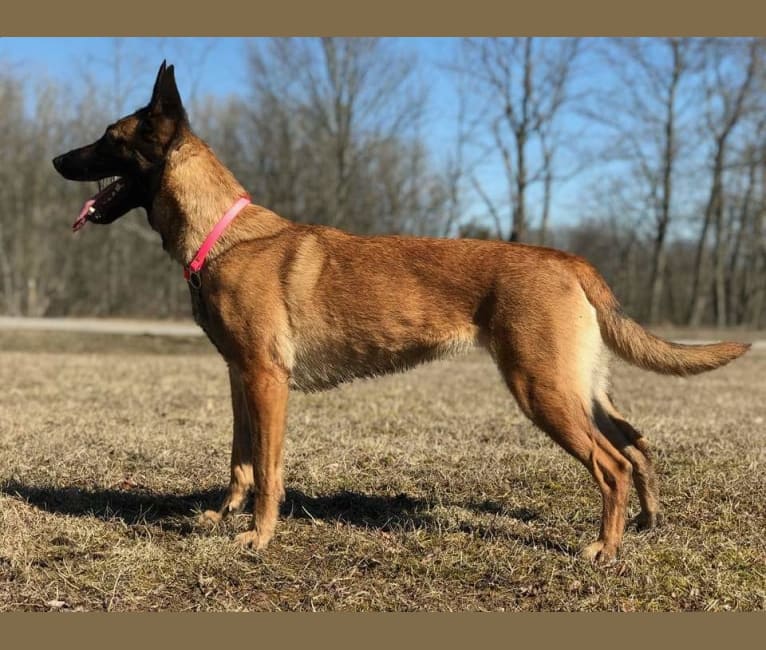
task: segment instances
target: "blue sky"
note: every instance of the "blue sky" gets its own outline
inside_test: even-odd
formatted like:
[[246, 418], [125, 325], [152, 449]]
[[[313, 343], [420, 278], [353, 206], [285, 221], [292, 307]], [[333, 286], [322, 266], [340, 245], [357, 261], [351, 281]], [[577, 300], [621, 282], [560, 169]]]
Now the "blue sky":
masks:
[[[221, 38], [144, 38], [68, 37], [48, 38], [26, 37], [0, 38], [0, 60], [20, 70], [29, 78], [46, 75], [75, 85], [86, 67], [91, 73], [106, 75], [109, 69], [104, 62], [112, 56], [116, 41], [120, 42], [127, 56], [141, 58], [141, 66], [151, 76], [163, 58], [176, 65], [176, 77], [183, 93], [185, 80], [188, 86], [189, 69], [193, 68], [199, 84], [205, 93], [222, 96], [240, 93], [247, 82], [245, 54], [248, 41], [257, 40], [231, 37]], [[430, 69], [449, 59], [457, 40], [444, 38], [396, 39], [402, 47], [415, 49], [420, 60]], [[428, 81], [432, 102], [441, 106], [447, 100], [452, 101], [453, 87], [445, 75], [436, 74], [429, 77]], [[134, 101], [140, 102], [145, 100], [146, 89], [142, 86]]]
[[[126, 98], [124, 110], [132, 110], [145, 102], [158, 64], [165, 58], [176, 65], [176, 75], [182, 95], [188, 98], [194, 87], [200, 95], [224, 96], [247, 92], [246, 47], [248, 38], [129, 38], [119, 39], [95, 37], [79, 38], [0, 38], [0, 62], [30, 80], [47, 76], [76, 88], [85, 73], [109, 82], [113, 73], [109, 61], [114, 55], [116, 41], [124, 56], [137, 64], [141, 78], [127, 81], [134, 84], [134, 91]], [[435, 159], [443, 156], [446, 148], [454, 144], [456, 106], [455, 81], [442, 66], [452, 60], [460, 39], [444, 38], [400, 38], [395, 40], [398, 47], [416, 51], [420, 62], [419, 71], [429, 90], [430, 101], [423, 135]], [[558, 187], [555, 193], [552, 215], [554, 222], [562, 223], [573, 222], [580, 216], [579, 197], [583, 179], [581, 175], [577, 180]], [[490, 195], [506, 196], [505, 181], [501, 166], [498, 162], [480, 166], [477, 174]], [[487, 213], [476, 196], [468, 196], [466, 208], [466, 217], [481, 217]], [[540, 211], [534, 191], [530, 194], [528, 209], [533, 218]], [[599, 70], [589, 73], [590, 82], [598, 78]]]
[[[59, 37], [55, 38], [15, 37], [0, 39], [0, 57], [29, 71], [30, 76], [45, 75], [74, 83], [78, 81], [82, 64], [94, 64], [109, 57], [116, 39], [97, 37]], [[212, 94], [226, 94], [235, 92], [241, 80], [237, 78], [244, 70], [242, 58], [243, 39], [229, 38], [216, 39], [200, 38], [163, 39], [127, 38], [120, 39], [133, 54], [140, 52], [148, 58], [153, 54], [157, 66], [163, 57], [178, 58], [178, 52], [182, 47], [208, 45], [211, 49], [204, 65], [204, 81]], [[183, 73], [183, 67], [177, 72], [180, 78]], [[227, 70], [229, 74], [220, 74], [220, 70]]]

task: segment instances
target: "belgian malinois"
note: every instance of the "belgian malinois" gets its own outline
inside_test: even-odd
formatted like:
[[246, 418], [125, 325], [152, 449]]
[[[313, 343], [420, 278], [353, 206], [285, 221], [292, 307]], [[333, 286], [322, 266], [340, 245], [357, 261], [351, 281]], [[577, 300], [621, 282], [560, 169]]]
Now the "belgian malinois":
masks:
[[206, 144], [192, 132], [174, 77], [174, 68], [162, 62], [148, 105], [112, 124], [98, 141], [55, 158], [53, 165], [64, 178], [77, 181], [115, 180], [86, 203], [75, 225], [111, 223], [133, 208], [144, 208], [166, 251], [184, 267], [196, 319], [228, 364], [234, 417], [230, 483], [220, 510], [204, 512], [203, 519], [214, 522], [243, 508], [250, 492], [255, 496], [251, 528], [235, 538], [241, 544], [263, 549], [274, 535], [283, 488], [283, 438], [289, 389], [322, 390], [356, 378], [392, 373], [478, 344], [488, 350], [525, 415], [588, 468], [602, 493], [603, 509], [599, 538], [583, 550], [584, 557], [606, 561], [615, 557], [623, 536], [631, 476], [640, 500], [639, 528], [658, 525], [660, 510], [657, 482], [645, 438], [617, 411], [607, 391], [608, 351], [639, 367], [659, 373], [689, 375], [717, 368], [742, 355], [750, 346], [736, 342], [689, 346], [667, 342], [648, 332], [622, 312], [616, 298], [598, 272], [584, 259], [553, 249], [495, 241], [433, 239], [398, 236], [357, 236], [329, 227], [296, 224], [250, 202], [243, 187]]

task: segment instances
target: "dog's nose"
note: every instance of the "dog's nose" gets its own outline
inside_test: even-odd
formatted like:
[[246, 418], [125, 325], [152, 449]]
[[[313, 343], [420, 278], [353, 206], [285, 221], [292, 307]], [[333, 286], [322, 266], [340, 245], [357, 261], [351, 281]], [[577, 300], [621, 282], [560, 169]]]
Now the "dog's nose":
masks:
[[64, 156], [65, 155], [62, 155], [55, 157], [52, 161], [54, 168], [58, 171], [60, 171]]

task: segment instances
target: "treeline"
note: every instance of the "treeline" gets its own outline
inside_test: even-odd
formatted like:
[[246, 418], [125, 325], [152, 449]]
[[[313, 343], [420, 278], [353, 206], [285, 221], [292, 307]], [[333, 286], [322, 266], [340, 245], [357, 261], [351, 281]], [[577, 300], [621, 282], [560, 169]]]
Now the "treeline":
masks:
[[[602, 271], [629, 312], [645, 322], [766, 327], [766, 46], [754, 39], [507, 39], [454, 39], [440, 60], [423, 60], [409, 41], [381, 39], [253, 39], [243, 49], [249, 79], [238, 96], [219, 98], [186, 92], [192, 125], [233, 170], [257, 201], [296, 221], [328, 224], [356, 232], [488, 237], [558, 246], [586, 256]], [[130, 65], [131, 39], [115, 44], [113, 86], [106, 89], [90, 77], [74, 88], [53, 80], [30, 80], [12, 66], [0, 75], [0, 313], [19, 315], [101, 315], [179, 317], [189, 314], [188, 296], [178, 268], [168, 260], [143, 216], [129, 215], [109, 228], [89, 227], [74, 242], [67, 228], [82, 201], [96, 189], [62, 181], [51, 168], [51, 156], [98, 137], [100, 127], [135, 106], [125, 106], [128, 80], [150, 80], [155, 61]], [[433, 136], [436, 114], [445, 138]]]

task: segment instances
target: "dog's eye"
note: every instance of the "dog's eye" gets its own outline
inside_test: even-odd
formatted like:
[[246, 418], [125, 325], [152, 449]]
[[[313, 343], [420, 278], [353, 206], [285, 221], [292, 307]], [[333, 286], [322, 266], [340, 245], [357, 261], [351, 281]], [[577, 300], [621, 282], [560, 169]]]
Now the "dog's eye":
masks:
[[138, 124], [138, 131], [143, 134], [149, 134], [152, 130], [152, 125], [148, 119], [141, 119]]

